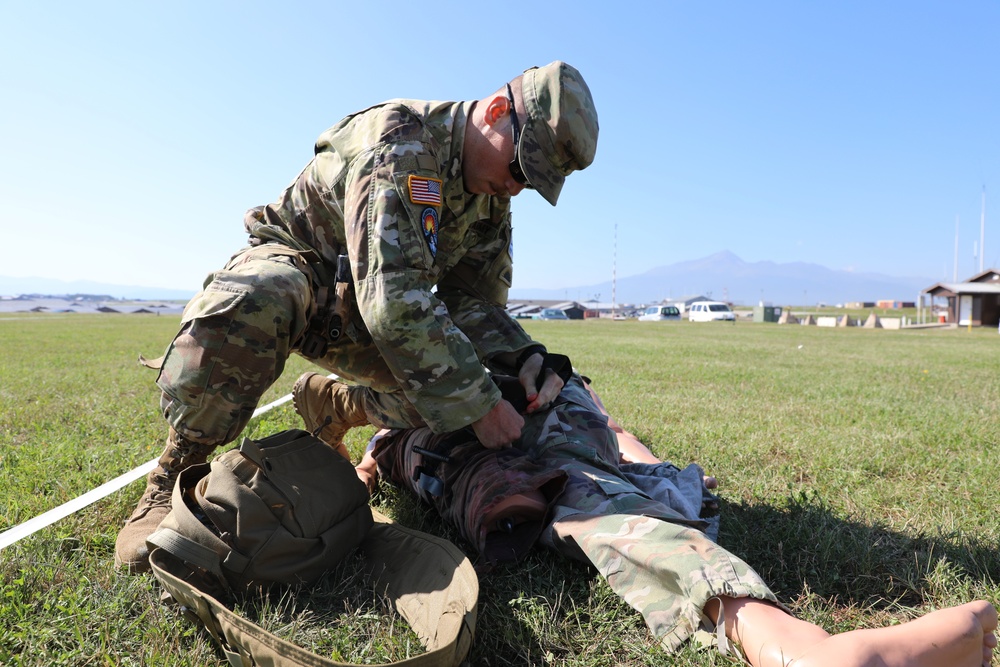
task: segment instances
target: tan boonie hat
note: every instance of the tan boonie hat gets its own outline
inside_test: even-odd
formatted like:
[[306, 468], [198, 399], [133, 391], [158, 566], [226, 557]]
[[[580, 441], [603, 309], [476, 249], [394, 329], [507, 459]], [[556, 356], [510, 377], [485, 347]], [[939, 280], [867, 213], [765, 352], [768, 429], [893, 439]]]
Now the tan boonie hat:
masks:
[[518, 148], [519, 162], [529, 182], [550, 204], [555, 205], [567, 175], [573, 171], [584, 169], [592, 163], [596, 152], [599, 128], [597, 113], [589, 88], [578, 70], [562, 61], [556, 61], [543, 67], [526, 70], [522, 77], [522, 96], [527, 118], [520, 136]]

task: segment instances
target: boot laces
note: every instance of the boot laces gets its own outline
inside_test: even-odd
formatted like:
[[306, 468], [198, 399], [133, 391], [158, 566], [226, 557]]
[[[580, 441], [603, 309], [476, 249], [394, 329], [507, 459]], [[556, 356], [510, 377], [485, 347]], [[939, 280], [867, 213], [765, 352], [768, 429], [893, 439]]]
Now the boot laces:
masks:
[[161, 465], [161, 472], [155, 473], [155, 480], [148, 487], [146, 497], [146, 505], [150, 507], [169, 507], [171, 503], [173, 488], [177, 478], [177, 473], [168, 469], [164, 469]]
[[172, 492], [158, 487], [153, 487], [146, 500], [147, 500], [146, 505], [149, 507], [170, 507], [171, 505]]

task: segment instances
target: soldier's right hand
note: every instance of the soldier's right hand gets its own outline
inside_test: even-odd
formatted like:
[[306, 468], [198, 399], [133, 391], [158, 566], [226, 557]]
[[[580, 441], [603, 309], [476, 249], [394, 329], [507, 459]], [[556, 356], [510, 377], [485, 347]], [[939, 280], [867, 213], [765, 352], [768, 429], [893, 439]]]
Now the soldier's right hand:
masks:
[[500, 449], [508, 447], [520, 437], [524, 422], [523, 418], [508, 401], [501, 399], [498, 404], [480, 419], [471, 425], [479, 441], [488, 449]]

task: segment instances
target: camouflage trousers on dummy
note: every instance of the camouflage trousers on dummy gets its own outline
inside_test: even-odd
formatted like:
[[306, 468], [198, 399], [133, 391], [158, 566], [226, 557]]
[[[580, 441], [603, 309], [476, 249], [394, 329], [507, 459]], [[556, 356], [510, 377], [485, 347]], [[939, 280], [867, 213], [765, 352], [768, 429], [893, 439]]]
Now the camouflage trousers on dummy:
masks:
[[[308, 268], [295, 251], [275, 242], [240, 250], [223, 269], [208, 276], [202, 291], [189, 302], [183, 314], [181, 330], [166, 350], [157, 383], [162, 391], [161, 409], [171, 427], [189, 441], [215, 447], [233, 441], [247, 424], [265, 391], [279, 378], [290, 354], [298, 350], [312, 314], [314, 289]], [[365, 396], [365, 408], [371, 422], [377, 426], [402, 428], [425, 423], [404, 395], [361, 323], [351, 323], [342, 336], [316, 364], [348, 380], [358, 381], [371, 389]]]
[[607, 515], [576, 514], [555, 522], [551, 526], [557, 537], [556, 550], [577, 559], [582, 557], [594, 565], [613, 590], [632, 607], [641, 613], [647, 625], [665, 650], [675, 651], [692, 636], [703, 644], [714, 644], [725, 650], [728, 644], [723, 634], [702, 611], [708, 601], [719, 596], [738, 598], [749, 597], [777, 602], [776, 598], [757, 573], [744, 562], [710, 540], [700, 530], [650, 517], [617, 514]]
[[[477, 550], [486, 566], [521, 558], [536, 541], [568, 557], [592, 564], [622, 598], [641, 613], [662, 646], [671, 651], [693, 636], [704, 642], [710, 637], [700, 632], [715, 629], [702, 611], [707, 602], [716, 596], [751, 597], [777, 602], [775, 596], [748, 565], [713, 542], [703, 531], [711, 524], [700, 516], [704, 491], [701, 469], [693, 465], [681, 471], [668, 463], [619, 465], [617, 438], [578, 376], [573, 376], [550, 409], [525, 416], [525, 427], [515, 447], [498, 451], [484, 449], [468, 430], [446, 435], [435, 435], [425, 428], [392, 432], [376, 441], [373, 452], [382, 475], [392, 483], [408, 488], [452, 523]], [[513, 496], [537, 498], [522, 514], [505, 515], [501, 526], [488, 519]], [[710, 638], [726, 647], [724, 635]], [[440, 483], [421, 482], [421, 475]]]

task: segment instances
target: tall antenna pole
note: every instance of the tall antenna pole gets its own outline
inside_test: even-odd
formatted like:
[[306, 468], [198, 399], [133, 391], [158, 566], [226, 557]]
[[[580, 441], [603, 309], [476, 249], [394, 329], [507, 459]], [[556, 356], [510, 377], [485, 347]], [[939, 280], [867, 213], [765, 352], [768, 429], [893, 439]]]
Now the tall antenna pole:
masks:
[[613, 269], [613, 281], [612, 304], [612, 319], [614, 320], [616, 313], [616, 272], [617, 250], [617, 222], [615, 222], [614, 231]]
[[956, 214], [956, 225], [955, 238], [954, 259], [953, 282], [958, 283], [958, 269], [959, 247], [959, 216]]
[[982, 191], [981, 227], [981, 231], [979, 249], [979, 270], [981, 273], [984, 269], [984, 263], [985, 249], [984, 245], [985, 239], [985, 184], [983, 184]]

